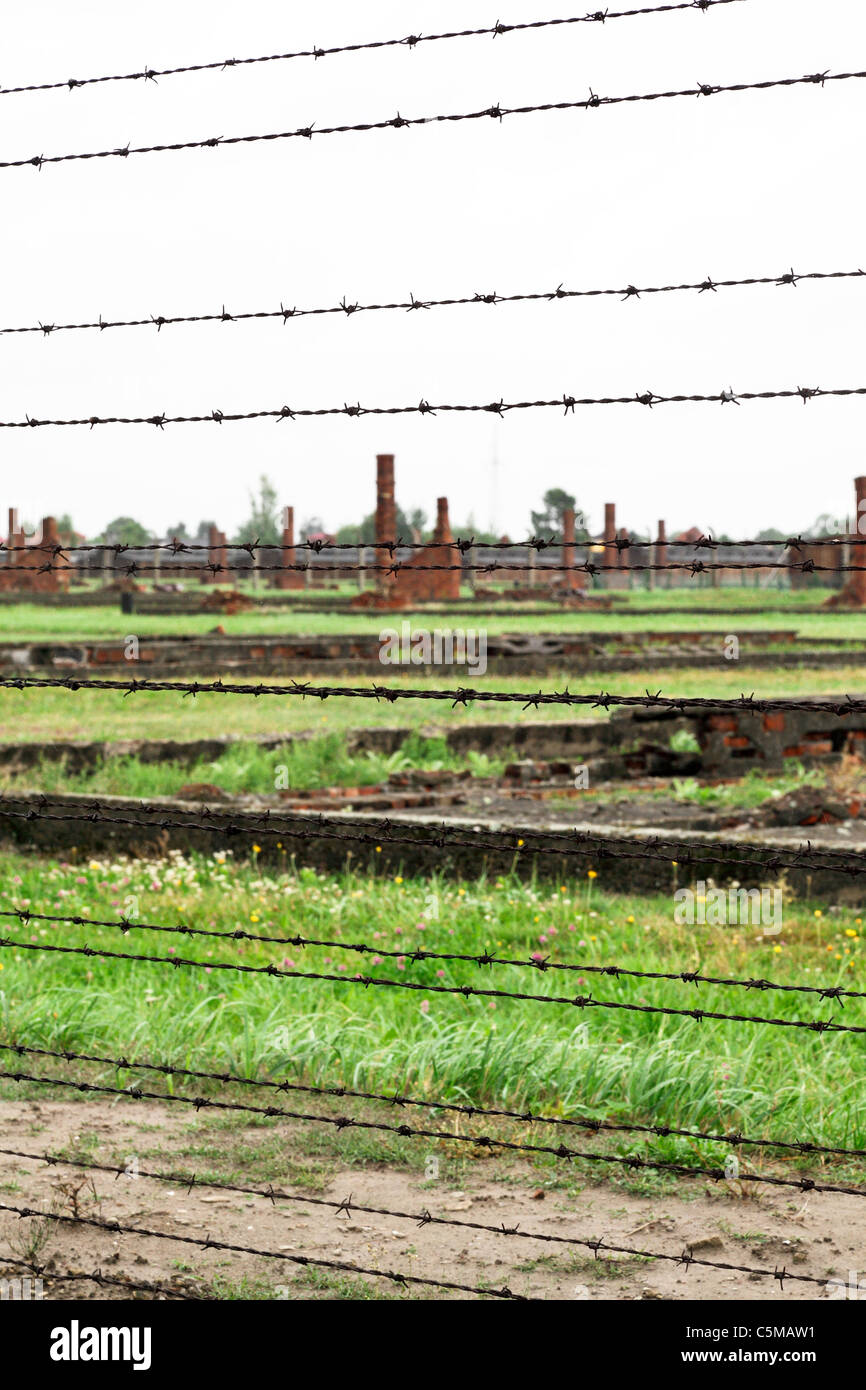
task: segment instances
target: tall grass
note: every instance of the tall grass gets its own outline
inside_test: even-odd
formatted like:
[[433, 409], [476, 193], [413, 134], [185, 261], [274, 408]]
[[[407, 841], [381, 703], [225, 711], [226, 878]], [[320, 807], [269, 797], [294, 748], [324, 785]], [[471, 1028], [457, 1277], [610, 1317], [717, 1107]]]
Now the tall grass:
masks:
[[[866, 1091], [862, 1084], [864, 1045], [859, 1036], [651, 1014], [369, 987], [351, 981], [358, 969], [382, 978], [572, 997], [578, 993], [620, 1002], [808, 1020], [835, 1016], [850, 1024], [866, 1022], [862, 1000], [847, 1000], [844, 1012], [814, 996], [647, 980], [410, 959], [412, 949], [544, 956], [571, 963], [622, 966], [864, 989], [861, 919], [845, 908], [788, 902], [781, 936], [764, 936], [759, 928], [685, 928], [674, 925], [671, 898], [645, 899], [599, 893], [590, 879], [540, 885], [504, 878], [458, 883], [357, 873], [336, 876], [239, 862], [224, 852], [149, 862], [100, 859], [79, 867], [6, 854], [1, 862], [4, 902], [50, 912], [173, 923], [309, 936], [407, 952], [402, 963], [325, 947], [297, 947], [133, 931], [128, 937], [105, 927], [3, 924], [2, 935], [23, 942], [76, 945], [162, 957], [166, 965], [0, 948], [0, 1040], [207, 1069], [388, 1092], [402, 1089], [431, 1098], [538, 1109], [545, 1114], [605, 1117], [866, 1147]], [[218, 960], [331, 973], [330, 983], [215, 970]], [[169, 967], [174, 951], [201, 967]], [[112, 1067], [87, 1071], [118, 1084]], [[14, 1069], [14, 1055], [0, 1053], [0, 1069]]]
[[375, 751], [349, 752], [343, 733], [334, 732], [268, 749], [251, 742], [233, 744], [216, 760], [145, 762], [135, 756], [111, 758], [84, 772], [68, 771], [68, 760], [43, 757], [36, 766], [19, 774], [0, 768], [0, 788], [36, 787], [41, 790], [146, 797], [172, 795], [187, 784], [213, 784], [225, 792], [271, 794], [280, 787], [302, 792], [329, 786], [365, 786], [379, 784], [398, 774], [410, 770], [469, 772], [477, 776], [500, 775], [506, 758], [493, 758], [470, 749], [465, 756], [451, 752], [443, 735], [427, 737], [413, 731], [397, 751], [387, 755]]

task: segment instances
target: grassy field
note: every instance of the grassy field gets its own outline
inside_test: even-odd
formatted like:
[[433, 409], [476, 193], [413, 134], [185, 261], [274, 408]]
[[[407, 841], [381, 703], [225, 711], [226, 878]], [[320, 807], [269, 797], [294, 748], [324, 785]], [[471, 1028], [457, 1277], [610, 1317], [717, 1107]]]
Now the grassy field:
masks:
[[[120, 643], [126, 635], [149, 636], [203, 635], [222, 625], [228, 635], [291, 636], [378, 633], [385, 628], [399, 628], [404, 620], [428, 630], [436, 626], [486, 630], [488, 634], [547, 632], [620, 633], [656, 631], [690, 631], [744, 634], [750, 631], [794, 630], [802, 636], [829, 640], [866, 639], [866, 613], [802, 613], [787, 594], [754, 597], [754, 591], [731, 589], [717, 592], [633, 595], [609, 612], [522, 613], [516, 616], [498, 613], [495, 604], [476, 613], [459, 613], [450, 618], [430, 612], [415, 614], [378, 612], [328, 613], [288, 607], [230, 615], [216, 613], [184, 615], [122, 614], [119, 606], [54, 609], [27, 603], [0, 606], [0, 641], [115, 639]], [[653, 606], [672, 606], [680, 611], [658, 614], [643, 611]], [[692, 609], [716, 605], [719, 614], [695, 614]], [[767, 613], [752, 611], [763, 604], [779, 610]]]
[[[612, 1001], [808, 1019], [840, 1014], [814, 996], [640, 980], [506, 966], [484, 970], [462, 962], [410, 960], [413, 948], [529, 957], [532, 953], [578, 966], [615, 964], [646, 971], [698, 969], [707, 974], [864, 989], [861, 917], [827, 903], [786, 903], [781, 934], [764, 936], [759, 928], [676, 927], [671, 898], [639, 899], [608, 894], [594, 875], [541, 886], [505, 878], [465, 882], [347, 874], [336, 876], [242, 861], [224, 849], [206, 857], [175, 852], [158, 861], [101, 858], [78, 864], [2, 855], [2, 907], [112, 919], [124, 912], [134, 921], [314, 937], [336, 944], [303, 948], [82, 926], [3, 920], [0, 979], [0, 1041], [236, 1072], [241, 1077], [302, 1081], [512, 1108], [530, 1106], [550, 1116], [581, 1116], [722, 1130], [856, 1147], [866, 1146], [866, 1097], [861, 1082], [862, 1039], [753, 1025], [594, 1009], [581, 1013], [566, 1005], [436, 994], [434, 985], [464, 985], [548, 996], [581, 992]], [[164, 965], [27, 951], [16, 944], [75, 945], [161, 957]], [[330, 982], [241, 974], [219, 968], [221, 961], [323, 972]], [[651, 1142], [655, 1155], [718, 1159], [722, 1145], [671, 1139]], [[419, 983], [421, 991], [361, 986], [349, 978], [360, 969], [377, 977]], [[135, 1072], [90, 1067], [88, 1077], [126, 1086]], [[405, 956], [359, 956], [339, 944], [361, 942]], [[862, 1001], [847, 1002], [844, 1021], [863, 1023]], [[644, 1142], [624, 1134], [615, 1150], [637, 1152]], [[175, 954], [199, 964], [171, 968]], [[1, 1069], [14, 1069], [18, 1060], [8, 1053]]]

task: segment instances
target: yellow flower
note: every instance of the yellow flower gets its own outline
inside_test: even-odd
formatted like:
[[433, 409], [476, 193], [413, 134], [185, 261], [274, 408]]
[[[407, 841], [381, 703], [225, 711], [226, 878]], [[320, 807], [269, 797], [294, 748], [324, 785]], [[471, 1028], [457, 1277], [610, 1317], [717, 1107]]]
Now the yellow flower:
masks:
[[593, 879], [597, 877], [597, 871], [591, 869], [587, 871], [587, 878]]
[[258, 913], [254, 913], [250, 915], [250, 921], [254, 923], [258, 922], [260, 919]]
[[779, 954], [782, 952], [782, 948], [780, 945], [776, 945], [773, 949], [775, 954]]
[[820, 918], [822, 915], [822, 911], [818, 909], [816, 909], [815, 911], [814, 909], [814, 914], [815, 918]]
[[522, 839], [518, 839], [518, 847], [522, 847], [524, 844], [524, 840]]
[[635, 920], [634, 916], [630, 916], [626, 918], [627, 924], [633, 924]]
[[255, 855], [261, 852], [261, 847], [255, 843], [252, 848]]
[[560, 890], [561, 894], [566, 892], [566, 888], [565, 886], [561, 886]]
[[375, 852], [377, 853], [381, 853], [383, 851], [382, 850], [381, 846], [377, 845], [375, 848]]
[[399, 885], [403, 883], [403, 878], [400, 876], [396, 876], [394, 880], [395, 883]]
[[853, 939], [858, 939], [858, 933], [851, 928], [845, 930], [845, 935]]

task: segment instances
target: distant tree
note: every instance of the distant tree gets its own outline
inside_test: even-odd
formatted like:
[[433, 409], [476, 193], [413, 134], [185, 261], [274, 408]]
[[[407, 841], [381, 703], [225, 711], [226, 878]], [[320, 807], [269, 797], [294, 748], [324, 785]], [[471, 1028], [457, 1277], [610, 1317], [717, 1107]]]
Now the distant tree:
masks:
[[263, 474], [259, 481], [259, 492], [257, 497], [250, 492], [250, 501], [251, 511], [248, 520], [241, 526], [236, 535], [235, 542], [242, 544], [257, 541], [268, 544], [280, 542], [282, 535], [281, 521], [277, 490], [270, 480]]
[[143, 546], [153, 539], [153, 534], [135, 519], [127, 516], [122, 516], [116, 518], [108, 524], [100, 536], [96, 538], [97, 542], [108, 544], [120, 544], [132, 546]]
[[805, 535], [814, 538], [819, 538], [844, 533], [846, 526], [845, 521], [828, 514], [821, 514], [809, 529], [805, 530]]
[[[395, 508], [395, 521], [397, 532], [396, 538], [400, 538], [407, 544], [411, 543], [412, 538], [413, 518], [420, 517], [423, 523], [425, 519], [424, 513], [417, 509], [407, 516], [398, 504]], [[375, 513], [371, 513], [364, 518], [360, 524], [352, 528], [341, 528], [347, 531], [351, 529], [353, 533], [349, 539], [352, 543], [361, 544], [371, 544], [376, 540], [375, 525]]]
[[196, 532], [191, 538], [195, 543], [202, 544], [208, 544], [210, 537], [210, 529], [216, 525], [214, 521], [205, 519], [199, 522]]
[[[576, 498], [561, 488], [550, 488], [543, 495], [543, 508], [539, 511], [531, 510], [531, 525], [533, 534], [546, 537], [553, 535], [555, 539], [561, 539], [563, 512], [569, 508], [576, 508]], [[582, 514], [577, 512], [575, 519], [576, 539], [580, 541], [588, 539]]]
[[313, 516], [308, 518], [301, 524], [300, 531], [300, 539], [304, 540], [313, 535], [319, 535], [327, 533], [323, 519], [319, 516]]
[[174, 538], [181, 542], [189, 542], [194, 539], [187, 530], [185, 523], [179, 522], [172, 526], [167, 528], [165, 533], [168, 538]]
[[788, 539], [788, 534], [782, 532], [775, 528], [766, 528], [757, 533], [756, 539], [767, 543], [780, 542]]

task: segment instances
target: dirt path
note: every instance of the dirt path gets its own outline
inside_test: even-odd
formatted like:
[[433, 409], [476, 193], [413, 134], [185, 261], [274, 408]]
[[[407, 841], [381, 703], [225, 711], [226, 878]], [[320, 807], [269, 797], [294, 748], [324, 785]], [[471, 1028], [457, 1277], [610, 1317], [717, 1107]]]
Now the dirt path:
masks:
[[[770, 1189], [756, 1197], [743, 1194], [736, 1184], [679, 1183], [677, 1191], [644, 1198], [600, 1182], [574, 1194], [538, 1186], [538, 1173], [514, 1164], [491, 1180], [477, 1167], [460, 1188], [380, 1163], [350, 1166], [338, 1159], [299, 1184], [298, 1132], [285, 1125], [233, 1127], [230, 1138], [205, 1117], [180, 1119], [169, 1107], [0, 1102], [0, 1146], [34, 1153], [70, 1151], [94, 1161], [156, 1171], [180, 1170], [266, 1189], [258, 1174], [238, 1169], [237, 1156], [267, 1141], [274, 1156], [269, 1180], [285, 1191], [340, 1203], [351, 1194], [353, 1210], [200, 1188], [138, 1177], [92, 1172], [92, 1185], [79, 1188], [84, 1171], [0, 1155], [0, 1203], [73, 1213], [136, 1225], [172, 1236], [191, 1236], [473, 1285], [485, 1285], [547, 1300], [744, 1299], [788, 1302], [831, 1297], [823, 1284], [773, 1281], [775, 1269], [849, 1281], [849, 1272], [866, 1270], [866, 1233], [863, 1198]], [[49, 1234], [37, 1258], [55, 1272], [101, 1269], [103, 1274], [209, 1294], [217, 1287], [228, 1297], [312, 1297], [407, 1296], [391, 1281], [340, 1274], [266, 1257], [197, 1248], [158, 1238], [108, 1232], [82, 1224], [44, 1223]], [[629, 1256], [595, 1256], [584, 1247], [476, 1230], [359, 1212], [358, 1205], [420, 1213], [551, 1236], [605, 1241], [638, 1250], [680, 1255], [687, 1246], [697, 1258], [751, 1267], [764, 1273], [744, 1274]], [[3, 1259], [22, 1255], [39, 1231], [36, 1222], [0, 1210], [0, 1275], [21, 1275]], [[88, 1283], [52, 1283], [49, 1272], [43, 1281], [46, 1298], [124, 1296]], [[411, 1293], [420, 1298], [456, 1296], [419, 1285]], [[223, 1146], [227, 1163], [217, 1166], [211, 1156]]]

